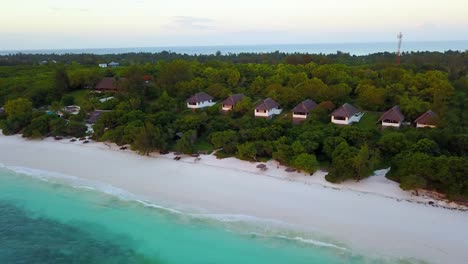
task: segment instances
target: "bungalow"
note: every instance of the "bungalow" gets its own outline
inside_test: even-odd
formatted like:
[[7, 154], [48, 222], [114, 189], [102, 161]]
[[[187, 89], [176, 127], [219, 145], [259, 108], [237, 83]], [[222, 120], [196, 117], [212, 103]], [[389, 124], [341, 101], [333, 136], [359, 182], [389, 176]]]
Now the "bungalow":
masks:
[[97, 91], [116, 91], [120, 89], [120, 83], [124, 81], [126, 79], [124, 78], [117, 79], [114, 77], [105, 77], [102, 79], [96, 84], [95, 89]]
[[317, 104], [317, 103], [312, 100], [308, 99], [307, 99], [296, 106], [293, 110], [293, 119], [306, 119], [308, 116], [310, 111], [311, 111], [316, 108]]
[[108, 65], [108, 67], [114, 68], [115, 67], [119, 67], [120, 64], [116, 62], [110, 62]]
[[349, 125], [355, 122], [359, 122], [362, 117], [365, 113], [360, 112], [357, 108], [350, 104], [346, 103], [339, 108], [334, 111], [331, 115], [331, 122], [335, 124], [348, 125]]
[[81, 109], [80, 106], [72, 105], [68, 106], [66, 106], [62, 109], [64, 113], [65, 112], [69, 114], [76, 115], [80, 112]]
[[399, 128], [404, 120], [405, 116], [401, 113], [400, 109], [401, 108], [397, 105], [387, 111], [383, 114], [382, 115], [377, 122], [381, 122], [382, 127], [395, 127]]
[[187, 107], [191, 109], [199, 109], [212, 106], [215, 105], [215, 102], [213, 102], [213, 97], [203, 92], [201, 92], [194, 95], [187, 100]]
[[102, 114], [108, 112], [112, 112], [109, 110], [96, 110], [91, 113], [89, 118], [85, 121], [89, 124], [93, 124], [97, 122]]
[[432, 111], [433, 110], [428, 110], [428, 111], [416, 119], [414, 122], [415, 123], [417, 128], [423, 128], [425, 127], [436, 128], [438, 122], [438, 118], [437, 114]]
[[106, 68], [109, 66], [105, 63], [101, 63], [97, 65], [101, 68]]
[[279, 115], [282, 111], [282, 110], [279, 106], [279, 104], [272, 99], [271, 98], [267, 98], [257, 105], [254, 111], [255, 117], [265, 117], [270, 118], [274, 115]]
[[242, 94], [236, 94], [230, 96], [225, 100], [222, 103], [222, 110], [224, 111], [228, 111], [232, 110], [235, 105], [243, 99], [244, 95]]

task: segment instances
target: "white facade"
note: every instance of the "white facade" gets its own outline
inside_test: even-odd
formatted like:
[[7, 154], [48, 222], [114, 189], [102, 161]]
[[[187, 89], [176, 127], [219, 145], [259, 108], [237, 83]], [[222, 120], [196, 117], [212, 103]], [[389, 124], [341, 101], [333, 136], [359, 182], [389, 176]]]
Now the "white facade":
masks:
[[303, 114], [295, 113], [293, 111], [293, 119], [306, 119], [308, 116], [308, 114], [304, 114], [303, 116]]
[[362, 117], [365, 114], [363, 113], [356, 113], [356, 114], [350, 117], [351, 118], [346, 117], [343, 121], [343, 119], [335, 119], [335, 118], [333, 115], [331, 118], [331, 122], [335, 124], [348, 125], [359, 122]]
[[230, 111], [234, 108], [233, 107], [232, 105], [222, 105], [222, 111]]
[[418, 123], [416, 125], [417, 128], [423, 128], [427, 127], [432, 128], [436, 128], [436, 125], [430, 125]]
[[216, 103], [211, 100], [207, 101], [192, 103], [187, 103], [187, 107], [191, 109], [198, 109], [208, 107], [215, 105], [215, 104]]
[[103, 68], [107, 68], [107, 64], [103, 63], [105, 64], [99, 64], [99, 67]]
[[267, 110], [259, 110], [255, 109], [254, 112], [255, 116], [258, 117], [265, 117], [270, 118], [274, 115], [279, 115], [282, 111], [282, 109], [274, 108], [273, 109]]
[[402, 123], [400, 122], [397, 123], [387, 122], [382, 121], [382, 127], [395, 127], [399, 128], [400, 127]]

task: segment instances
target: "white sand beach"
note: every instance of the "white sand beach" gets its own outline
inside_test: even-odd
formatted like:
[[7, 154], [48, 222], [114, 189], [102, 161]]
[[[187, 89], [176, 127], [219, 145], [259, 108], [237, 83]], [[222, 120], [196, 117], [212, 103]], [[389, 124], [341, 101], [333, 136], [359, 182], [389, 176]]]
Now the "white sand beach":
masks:
[[[255, 166], [259, 163], [250, 163], [232, 158], [220, 160], [204, 154], [198, 162], [192, 157], [185, 157], [178, 161], [173, 160], [174, 155], [144, 157], [127, 150], [119, 150], [115, 145], [92, 142], [88, 144], [77, 142], [47, 140], [26, 140], [18, 136], [3, 136], [0, 131], [0, 163], [8, 167], [23, 167], [60, 173], [111, 185], [129, 192], [156, 204], [163, 203], [181, 211], [238, 217], [246, 216], [283, 222], [306, 232], [316, 233], [344, 242], [346, 246], [358, 251], [369, 252], [394, 258], [415, 258], [434, 263], [468, 263], [468, 212], [427, 205], [428, 198], [417, 197], [400, 189], [397, 184], [384, 178], [385, 171], [379, 171], [376, 175], [357, 183], [351, 182], [338, 185], [330, 184], [324, 180], [325, 172], [318, 172], [312, 176], [296, 173], [287, 173], [273, 161], [267, 164], [269, 170], [261, 171]], [[440, 201], [439, 205], [451, 206]]]

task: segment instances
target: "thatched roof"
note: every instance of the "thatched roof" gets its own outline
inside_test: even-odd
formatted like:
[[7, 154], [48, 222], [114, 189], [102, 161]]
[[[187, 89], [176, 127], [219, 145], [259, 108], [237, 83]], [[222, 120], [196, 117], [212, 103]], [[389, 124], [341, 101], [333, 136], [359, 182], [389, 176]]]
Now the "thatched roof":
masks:
[[205, 92], [201, 92], [194, 95], [188, 99], [187, 98], [187, 103], [198, 103], [213, 100], [214, 98], [206, 93]]
[[120, 88], [119, 83], [125, 81], [125, 78], [121, 78], [118, 80], [114, 77], [105, 77], [99, 81], [95, 87], [95, 90], [117, 90]]
[[331, 116], [340, 117], [345, 117], [349, 118], [356, 114], [360, 112], [357, 108], [350, 104], [346, 103], [339, 108], [334, 111], [331, 115]]
[[257, 105], [255, 109], [258, 110], [270, 110], [279, 107], [279, 104], [272, 99], [270, 98], [268, 98], [264, 100], [259, 104]]
[[415, 120], [414, 123], [417, 123], [427, 125], [436, 125], [438, 118], [437, 114], [432, 111], [433, 110], [429, 110]]
[[400, 109], [401, 108], [397, 105], [387, 111], [379, 118], [378, 122], [388, 120], [396, 122], [403, 122], [405, 117], [404, 116], [401, 112]]
[[299, 113], [308, 113], [314, 109], [317, 105], [317, 104], [315, 101], [308, 99], [298, 104], [293, 110], [294, 113], [298, 112]]
[[224, 100], [222, 104], [225, 105], [227, 105], [234, 106], [234, 105], [242, 100], [244, 96], [243, 94], [235, 94], [228, 97], [228, 98]]

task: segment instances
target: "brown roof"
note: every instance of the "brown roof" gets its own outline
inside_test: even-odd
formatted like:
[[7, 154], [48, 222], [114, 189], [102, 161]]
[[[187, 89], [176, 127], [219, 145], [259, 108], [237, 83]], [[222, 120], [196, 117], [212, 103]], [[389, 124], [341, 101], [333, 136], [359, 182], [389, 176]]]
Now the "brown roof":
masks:
[[102, 114], [108, 112], [112, 112], [109, 110], [97, 110], [93, 111], [90, 115], [90, 116], [87, 121], [88, 123], [93, 124], [97, 122]]
[[234, 106], [234, 105], [242, 100], [244, 96], [243, 94], [235, 94], [230, 96], [225, 100], [224, 100], [222, 104], [225, 105], [229, 105]]
[[317, 104], [315, 101], [308, 99], [298, 104], [293, 110], [293, 112], [306, 113], [308, 113], [314, 109], [317, 105]]
[[352, 104], [345, 103], [339, 108], [334, 111], [331, 115], [337, 117], [347, 117], [349, 118], [356, 114], [360, 112], [357, 108], [351, 105]]
[[401, 113], [400, 109], [401, 108], [397, 105], [387, 111], [383, 114], [382, 115], [377, 122], [379, 122], [385, 120], [389, 120], [398, 122], [402, 122], [404, 119], [405, 118], [403, 114]]
[[264, 100], [259, 104], [257, 105], [255, 109], [258, 110], [271, 110], [271, 109], [279, 107], [279, 104], [272, 99], [270, 98], [268, 98]]
[[419, 117], [413, 122], [427, 125], [436, 125], [438, 118], [437, 114], [432, 111], [433, 110], [428, 110], [428, 111]]
[[121, 82], [125, 80], [125, 78], [121, 78], [118, 80], [114, 77], [105, 77], [99, 81], [95, 87], [95, 90], [117, 90], [121, 87], [119, 87], [119, 82]]
[[204, 92], [201, 92], [194, 95], [187, 100], [187, 103], [193, 103], [209, 101], [214, 99], [213, 97]]

